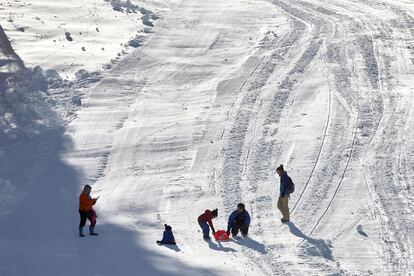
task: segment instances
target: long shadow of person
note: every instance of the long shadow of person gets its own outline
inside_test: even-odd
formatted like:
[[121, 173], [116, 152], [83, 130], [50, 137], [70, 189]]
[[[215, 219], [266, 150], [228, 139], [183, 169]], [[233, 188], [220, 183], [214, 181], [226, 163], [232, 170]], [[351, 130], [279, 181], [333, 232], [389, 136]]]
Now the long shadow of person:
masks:
[[310, 246], [305, 246], [304, 249], [308, 254], [315, 256], [321, 256], [327, 259], [332, 260], [333, 260], [332, 253], [330, 246], [325, 240], [321, 239], [314, 239], [304, 234], [300, 229], [296, 227], [294, 223], [290, 222], [287, 223], [287, 224], [292, 234], [306, 241]]
[[217, 241], [217, 244], [212, 241], [213, 240], [208, 240], [208, 244], [211, 249], [219, 251], [228, 252], [237, 252], [237, 250], [228, 247], [224, 247], [220, 241]]
[[248, 238], [242, 238], [238, 240], [234, 241], [239, 244], [247, 247], [257, 251], [260, 253], [265, 254], [267, 253], [265, 246], [261, 243], [252, 239], [250, 237]]

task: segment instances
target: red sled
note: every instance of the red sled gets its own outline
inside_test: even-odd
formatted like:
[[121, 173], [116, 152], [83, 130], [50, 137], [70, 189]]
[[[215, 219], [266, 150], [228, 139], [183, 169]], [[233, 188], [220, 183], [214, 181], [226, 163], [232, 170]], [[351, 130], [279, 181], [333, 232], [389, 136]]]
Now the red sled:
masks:
[[219, 230], [215, 232], [214, 236], [216, 240], [223, 241], [229, 240], [229, 236], [226, 232], [225, 230]]

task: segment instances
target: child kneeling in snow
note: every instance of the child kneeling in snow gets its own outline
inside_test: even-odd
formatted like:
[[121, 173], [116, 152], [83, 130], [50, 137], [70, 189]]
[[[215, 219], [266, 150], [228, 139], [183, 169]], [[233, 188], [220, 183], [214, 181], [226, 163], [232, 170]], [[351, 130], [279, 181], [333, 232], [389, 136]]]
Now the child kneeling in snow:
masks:
[[157, 241], [157, 242], [159, 245], [164, 244], [169, 244], [174, 245], [176, 244], [174, 236], [172, 232], [172, 227], [166, 224], [165, 225], [165, 230], [163, 234], [163, 237], [161, 241]]

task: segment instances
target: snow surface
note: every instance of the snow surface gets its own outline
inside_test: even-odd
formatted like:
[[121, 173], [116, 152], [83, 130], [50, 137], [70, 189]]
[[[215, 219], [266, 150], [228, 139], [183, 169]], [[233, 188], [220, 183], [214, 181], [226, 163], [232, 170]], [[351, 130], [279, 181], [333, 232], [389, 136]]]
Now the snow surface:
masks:
[[[6, 15], [2, 12], [0, 74], [0, 275], [414, 275], [414, 172], [414, 116], [412, 112], [414, 83], [414, 3], [410, 1], [293, 0], [117, 1], [50, 1], [2, 2], [0, 10], [14, 9], [21, 14], [2, 26]], [[226, 242], [204, 241], [196, 218], [207, 208], [219, 208], [219, 217], [213, 221], [217, 229], [225, 228], [227, 218], [238, 202], [244, 202], [252, 218], [249, 238]], [[93, 185], [92, 195], [101, 197], [96, 205], [99, 237], [78, 238], [78, 196], [84, 184]], [[276, 205], [279, 184], [275, 169], [282, 162], [297, 186], [290, 199], [291, 223], [282, 225]], [[154, 242], [161, 238], [164, 222], [172, 226], [178, 246], [158, 246]], [[129, 45], [127, 52], [105, 70], [99, 69], [117, 54], [120, 43]], [[44, 56], [45, 51], [63, 45], [67, 50], [57, 50], [57, 58]], [[35, 41], [32, 34], [43, 32], [51, 35]], [[77, 73], [75, 78], [67, 81], [63, 72]], [[37, 16], [45, 22], [44, 26], [32, 23]], [[61, 40], [58, 46], [50, 43], [58, 36]], [[67, 66], [72, 60], [78, 61], [72, 70]], [[112, 51], [101, 53], [98, 48], [102, 46]], [[82, 28], [84, 36], [75, 36]]]
[[81, 69], [95, 71], [110, 67], [113, 62], [128, 51], [129, 41], [134, 40], [138, 37], [144, 37], [149, 28], [157, 18], [156, 14], [144, 7], [148, 7], [148, 3], [135, 4], [128, 0], [90, 0], [86, 1], [80, 0], [44, 0], [40, 1], [30, 0], [21, 1], [3, 0], [0, 4], [0, 20], [15, 49], [28, 66], [33, 66], [37, 65], [49, 69], [56, 69], [63, 78], [73, 79], [76, 72]]

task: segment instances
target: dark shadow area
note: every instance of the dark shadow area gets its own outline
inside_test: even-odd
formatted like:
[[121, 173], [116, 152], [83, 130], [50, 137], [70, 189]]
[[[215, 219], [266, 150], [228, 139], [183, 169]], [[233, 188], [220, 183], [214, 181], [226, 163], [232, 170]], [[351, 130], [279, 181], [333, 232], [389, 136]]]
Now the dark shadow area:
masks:
[[62, 161], [61, 154], [72, 147], [72, 141], [65, 138], [63, 128], [49, 131], [33, 138], [22, 138], [17, 142], [6, 147], [0, 147], [0, 179], [6, 180], [11, 189], [6, 191], [0, 182], [1, 196], [14, 199], [6, 206], [8, 214], [0, 212], [0, 275], [182, 275], [183, 272], [194, 275], [207, 274], [214, 274], [214, 271], [194, 268], [182, 263], [175, 258], [169, 258], [146, 248], [136, 232], [111, 224], [101, 225], [98, 218], [97, 230], [100, 236], [80, 238], [77, 234], [79, 221], [78, 206], [78, 196], [83, 185], [78, 171]]
[[249, 237], [245, 238], [241, 238], [233, 241], [236, 242], [236, 243], [244, 246], [257, 251], [260, 253], [265, 254], [267, 253], [265, 246], [261, 243], [254, 240]]
[[291, 233], [296, 236], [305, 240], [306, 242], [302, 247], [307, 253], [308, 254], [314, 256], [318, 256], [331, 260], [333, 260], [332, 253], [330, 246], [325, 240], [321, 239], [314, 239], [307, 236], [298, 228], [291, 222], [287, 223]]
[[[16, 193], [23, 195], [13, 206], [12, 213], [1, 218], [0, 231], [0, 275], [7, 275], [181, 275], [185, 272], [194, 275], [208, 273], [200, 269], [193, 268], [140, 246], [136, 232], [109, 224], [101, 225], [98, 218], [97, 230], [101, 236], [80, 238], [77, 234], [78, 220], [78, 197], [82, 184], [76, 171], [61, 160], [60, 153], [70, 146], [71, 142], [63, 138], [63, 130], [49, 132], [34, 139], [21, 140], [18, 144], [0, 149], [3, 153], [1, 158], [0, 177], [9, 180], [15, 189]], [[167, 246], [170, 250], [179, 250], [179, 247]]]
[[164, 247], [165, 247], [174, 251], [179, 252], [182, 250], [178, 247], [178, 245], [162, 244], [163, 245], [159, 245], [157, 246]]
[[[0, 133], [0, 275], [125, 275], [180, 275], [184, 274], [196, 275], [217, 274], [212, 270], [194, 268], [182, 263], [175, 258], [170, 258], [146, 248], [138, 233], [113, 224], [100, 224], [99, 219], [96, 229], [101, 236], [80, 238], [78, 234], [79, 215], [78, 210], [78, 197], [83, 185], [80, 173], [61, 159], [64, 152], [70, 152], [73, 146], [69, 136], [65, 136], [65, 130], [62, 121], [53, 109], [43, 102], [44, 99], [35, 97], [37, 101], [27, 103], [28, 108], [16, 110], [10, 107], [17, 115], [25, 119], [21, 126], [15, 127], [15, 131], [19, 132], [21, 127], [30, 129], [30, 134], [25, 133], [11, 134], [7, 132]], [[23, 62], [12, 48], [3, 30], [0, 25], [0, 69], [4, 69], [0, 75], [0, 88], [5, 88], [6, 79], [26, 70]], [[58, 122], [42, 128], [37, 126], [35, 122], [39, 119], [37, 112], [38, 108], [48, 121]], [[0, 107], [10, 105], [2, 96], [4, 90], [0, 90]], [[31, 86], [22, 92], [23, 96], [35, 93]], [[168, 249], [180, 251], [178, 247], [169, 247]], [[11, 84], [10, 88], [15, 88], [19, 83]], [[39, 84], [34, 80], [34, 85]]]
[[220, 241], [215, 241], [218, 243], [215, 243], [211, 240], [209, 240], [207, 241], [210, 248], [211, 249], [219, 251], [228, 252], [237, 252], [237, 250], [228, 247], [224, 247]]
[[[16, 193], [23, 196], [12, 206], [13, 210], [9, 215], [1, 217], [0, 226], [0, 275], [182, 275], [183, 271], [194, 275], [203, 274], [210, 274], [215, 272], [190, 267], [146, 248], [142, 245], [136, 232], [109, 224], [101, 225], [98, 218], [97, 230], [101, 236], [80, 238], [77, 234], [78, 220], [78, 198], [82, 184], [79, 180], [79, 175], [76, 171], [61, 160], [60, 153], [72, 146], [71, 142], [63, 138], [63, 130], [56, 130], [32, 139], [21, 140], [12, 146], [0, 149], [3, 153], [1, 158], [0, 177], [8, 180], [15, 189]], [[169, 249], [179, 251], [179, 247], [167, 246]]]

